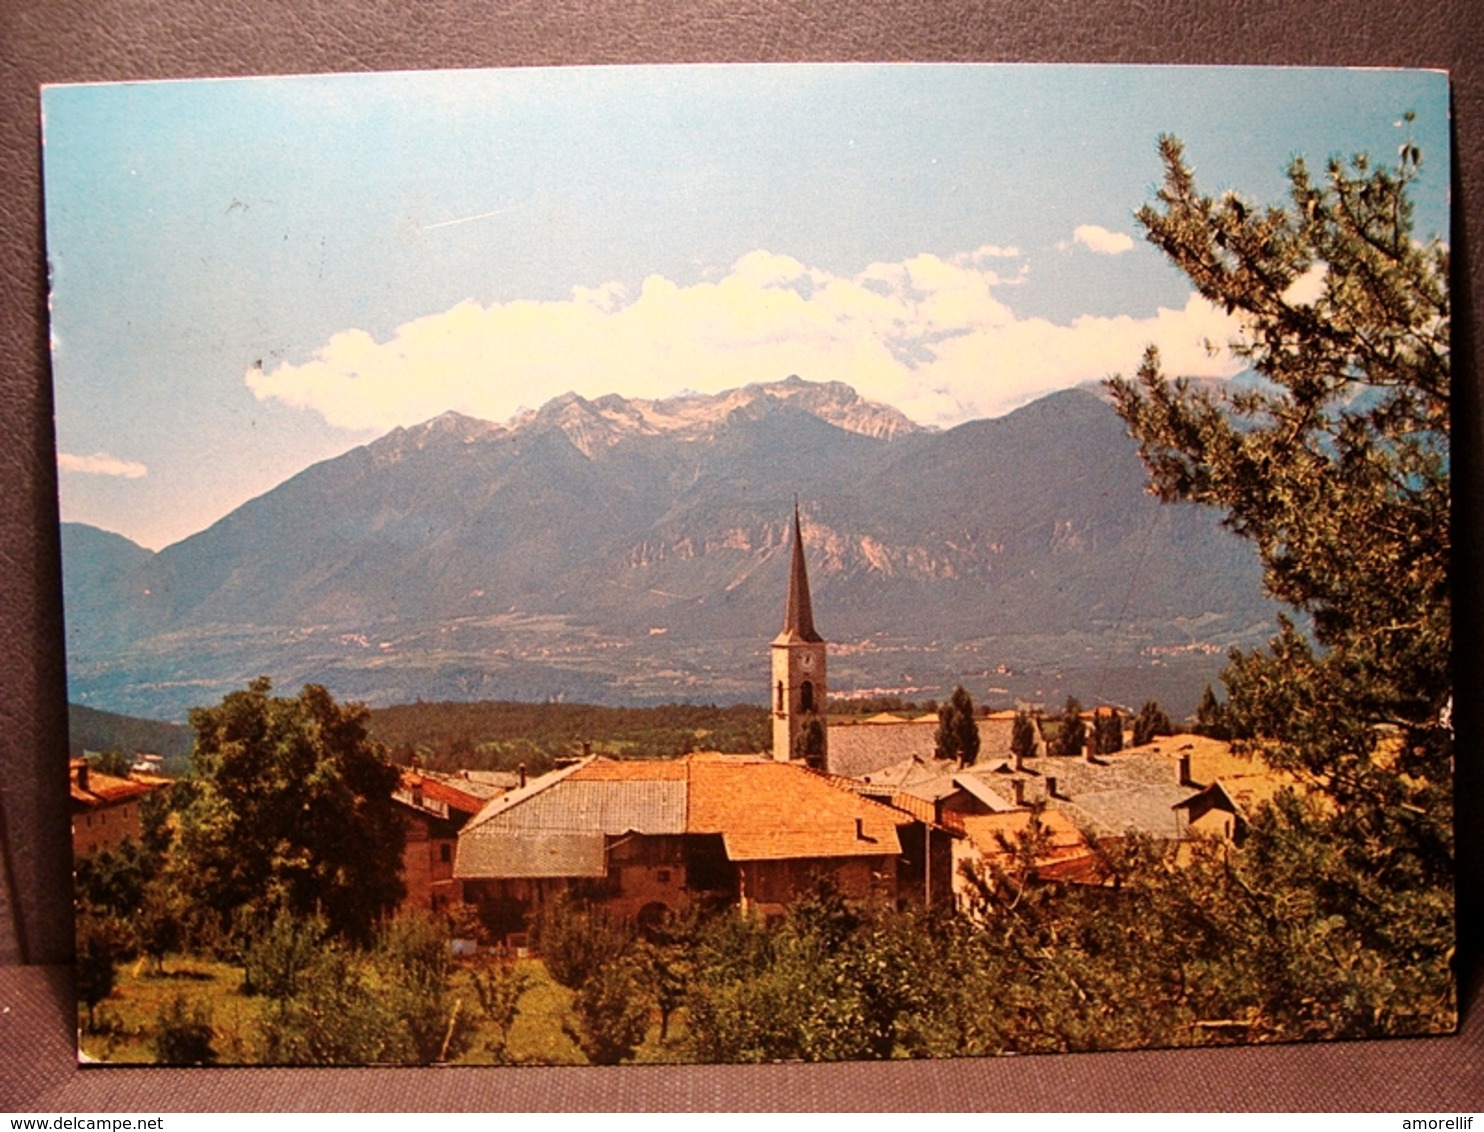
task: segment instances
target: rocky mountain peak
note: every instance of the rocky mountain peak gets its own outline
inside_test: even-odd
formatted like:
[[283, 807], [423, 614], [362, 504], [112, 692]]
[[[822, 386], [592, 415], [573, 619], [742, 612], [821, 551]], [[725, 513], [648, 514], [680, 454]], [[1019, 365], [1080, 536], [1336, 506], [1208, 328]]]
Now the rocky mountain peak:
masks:
[[734, 413], [753, 419], [783, 409], [807, 413], [848, 432], [888, 441], [924, 429], [894, 407], [861, 397], [852, 386], [838, 381], [815, 383], [793, 375], [777, 382], [749, 384], [715, 394], [685, 393], [662, 399], [627, 398], [614, 393], [590, 400], [571, 390], [532, 410], [523, 411], [501, 426], [450, 411], [417, 426], [396, 429], [370, 446], [374, 455], [394, 458], [437, 441], [453, 440], [469, 443], [495, 435], [533, 434], [559, 430], [587, 457], [631, 438], [667, 436], [686, 441], [708, 438]]
[[393, 462], [403, 458], [410, 452], [422, 450], [430, 445], [450, 442], [468, 444], [506, 433], [507, 428], [493, 423], [450, 410], [419, 424], [407, 427], [400, 426], [368, 445], [368, 451], [377, 462]]

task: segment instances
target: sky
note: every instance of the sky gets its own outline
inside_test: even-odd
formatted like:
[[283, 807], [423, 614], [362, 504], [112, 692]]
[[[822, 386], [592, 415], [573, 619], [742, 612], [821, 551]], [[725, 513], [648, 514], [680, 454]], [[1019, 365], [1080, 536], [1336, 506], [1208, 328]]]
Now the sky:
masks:
[[498, 422], [564, 393], [652, 398], [782, 379], [840, 380], [932, 427], [1003, 414], [1047, 392], [1135, 369], [1147, 343], [1160, 346], [1168, 371], [1219, 377], [1238, 372], [1224, 345], [1240, 328], [1206, 303], [1141, 235], [1133, 218], [1161, 181], [1157, 137], [1176, 134], [1204, 192], [1281, 204], [1290, 159], [1303, 154], [1313, 167], [1363, 151], [1388, 162], [1411, 140], [1425, 155], [1414, 195], [1418, 236], [1448, 235], [1448, 90], [1444, 74], [1414, 71], [890, 64], [557, 68], [54, 86], [43, 89], [44, 177], [61, 514], [158, 549], [198, 531], [311, 464], [450, 410]]

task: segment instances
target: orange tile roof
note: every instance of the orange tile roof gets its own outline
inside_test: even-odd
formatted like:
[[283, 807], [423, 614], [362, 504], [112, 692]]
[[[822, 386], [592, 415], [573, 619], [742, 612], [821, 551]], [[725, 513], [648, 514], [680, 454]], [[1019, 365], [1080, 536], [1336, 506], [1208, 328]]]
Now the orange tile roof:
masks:
[[111, 806], [140, 797], [169, 784], [169, 780], [150, 776], [150, 781], [138, 781], [111, 776], [90, 768], [87, 773], [88, 787], [85, 791], [79, 787], [78, 780], [79, 760], [72, 760], [69, 765], [70, 793], [72, 801], [79, 805], [93, 807]]
[[[1002, 864], [1014, 855], [1017, 838], [1029, 829], [1032, 813], [1026, 809], [1012, 812], [962, 816], [962, 825], [969, 838], [987, 859], [999, 858]], [[1041, 850], [1036, 859], [1037, 867], [1090, 855], [1092, 850], [1083, 834], [1067, 816], [1059, 811], [1047, 809], [1040, 813], [1043, 841]], [[1010, 843], [1011, 848], [1006, 848], [1000, 838]]]
[[688, 775], [685, 760], [668, 759], [662, 760], [615, 760], [600, 756], [580, 768], [570, 777], [569, 781], [602, 781], [609, 782], [632, 781], [684, 781]]
[[1261, 760], [1251, 755], [1238, 754], [1232, 750], [1232, 744], [1227, 741], [1189, 733], [1182, 733], [1170, 736], [1158, 736], [1143, 746], [1126, 749], [1125, 753], [1146, 753], [1166, 755], [1173, 761], [1183, 754], [1191, 758], [1191, 777], [1204, 785], [1219, 777], [1265, 772], [1266, 766]]
[[906, 793], [887, 784], [878, 785], [851, 778], [826, 773], [822, 776], [833, 786], [879, 802], [903, 813], [920, 822], [945, 828], [937, 820], [936, 807], [931, 801]]
[[470, 815], [477, 813], [490, 799], [490, 794], [476, 794], [462, 790], [448, 782], [412, 771], [403, 771], [401, 778], [401, 787], [406, 790], [420, 789], [422, 796], [430, 801], [441, 802], [451, 810]]
[[894, 855], [902, 852], [896, 828], [905, 815], [834, 785], [823, 776], [798, 765], [768, 761], [704, 757], [685, 760], [690, 775], [687, 833], [720, 833], [730, 860], [807, 859]]

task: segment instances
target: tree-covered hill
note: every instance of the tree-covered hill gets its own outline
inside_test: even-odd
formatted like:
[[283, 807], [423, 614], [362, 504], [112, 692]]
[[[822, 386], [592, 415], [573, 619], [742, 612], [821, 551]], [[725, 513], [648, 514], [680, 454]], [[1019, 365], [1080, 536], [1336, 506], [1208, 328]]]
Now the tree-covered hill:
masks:
[[389, 746], [396, 761], [406, 764], [415, 756], [429, 769], [512, 769], [523, 763], [532, 774], [550, 767], [555, 759], [580, 754], [585, 742], [595, 752], [627, 758], [670, 758], [700, 749], [740, 753], [766, 750], [771, 740], [767, 709], [750, 705], [718, 706], [677, 704], [645, 708], [615, 708], [581, 704], [496, 702], [415, 703], [374, 710], [369, 721], [370, 736]]
[[129, 756], [145, 753], [159, 754], [164, 758], [166, 770], [178, 774], [185, 769], [192, 744], [192, 730], [185, 725], [140, 718], [97, 710], [76, 704], [69, 704], [69, 754], [73, 757], [81, 756], [84, 751], [115, 750]]

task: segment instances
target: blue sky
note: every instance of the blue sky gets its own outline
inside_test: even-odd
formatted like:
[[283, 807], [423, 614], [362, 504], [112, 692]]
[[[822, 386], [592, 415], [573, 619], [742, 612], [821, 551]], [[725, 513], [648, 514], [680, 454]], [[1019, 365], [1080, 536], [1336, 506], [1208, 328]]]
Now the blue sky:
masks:
[[1340, 70], [911, 65], [777, 65], [479, 71], [49, 87], [43, 92], [44, 160], [62, 514], [158, 548], [196, 531], [313, 462], [450, 409], [500, 421], [564, 392], [652, 397], [799, 376], [844, 381], [930, 425], [999, 414], [1053, 389], [1134, 369], [1145, 342], [1159, 343], [1172, 369], [1230, 375], [1232, 360], [1203, 348], [1234, 333], [1140, 237], [1131, 215], [1158, 186], [1157, 135], [1181, 136], [1202, 189], [1278, 201], [1288, 160], [1367, 152], [1388, 161], [1408, 135], [1402, 112], [1426, 158], [1417, 191], [1419, 235], [1448, 232], [1447, 81], [1437, 73]]

